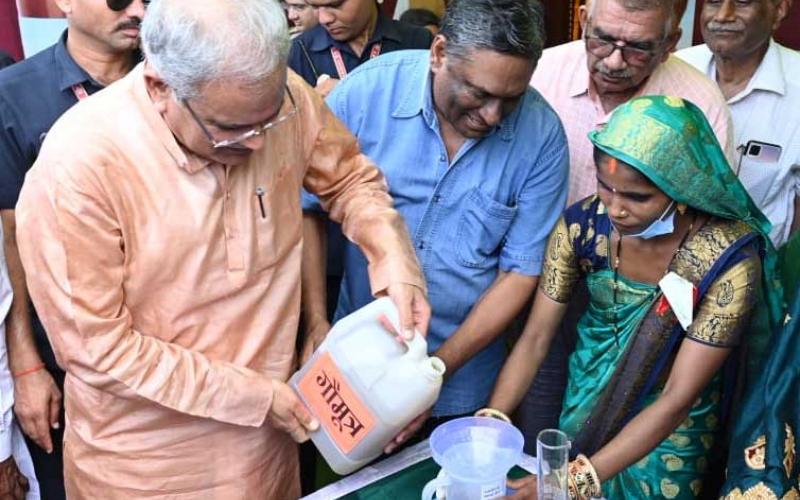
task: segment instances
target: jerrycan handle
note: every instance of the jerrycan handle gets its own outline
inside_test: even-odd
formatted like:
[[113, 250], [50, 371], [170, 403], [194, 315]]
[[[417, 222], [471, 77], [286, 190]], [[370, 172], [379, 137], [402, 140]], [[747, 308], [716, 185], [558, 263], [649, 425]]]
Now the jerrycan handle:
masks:
[[[436, 379], [442, 377], [445, 372], [445, 366], [443, 361], [436, 357], [429, 357], [427, 351], [427, 343], [425, 339], [419, 331], [415, 329], [413, 337], [410, 339], [400, 337], [408, 350], [402, 357], [420, 361], [420, 370], [430, 379]], [[384, 303], [380, 305], [383, 313], [398, 333], [402, 331], [399, 319], [399, 314], [396, 307], [390, 298], [385, 297], [377, 300], [379, 302], [383, 301]]]
[[408, 350], [402, 357], [419, 362], [419, 369], [425, 376], [431, 380], [441, 380], [446, 370], [444, 362], [440, 358], [433, 356], [428, 357], [427, 348], [427, 343], [419, 331], [415, 330], [414, 335], [411, 340], [403, 339]]

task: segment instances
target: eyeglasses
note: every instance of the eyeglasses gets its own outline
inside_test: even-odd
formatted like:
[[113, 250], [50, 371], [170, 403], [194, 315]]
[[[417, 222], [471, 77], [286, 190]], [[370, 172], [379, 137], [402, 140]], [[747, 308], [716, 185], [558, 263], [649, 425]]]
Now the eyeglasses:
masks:
[[286, 121], [297, 114], [298, 110], [292, 94], [288, 86], [284, 88], [291, 102], [292, 110], [272, 121], [265, 123], [246, 132], [241, 134], [234, 138], [220, 141], [216, 140], [190, 105], [186, 99], [180, 100], [186, 107], [197, 124], [209, 141], [213, 149], [217, 149], [229, 147], [243, 142], [264, 133], [268, 130]]
[[[134, 0], [106, 0], [106, 3], [109, 9], [113, 11], [118, 12], [125, 10]], [[150, 3], [150, 0], [142, 0], [145, 7]]]
[[597, 57], [603, 59], [612, 55], [616, 50], [620, 50], [622, 57], [626, 63], [639, 66], [649, 63], [657, 53], [659, 49], [646, 49], [630, 45], [625, 42], [617, 40], [610, 40], [594, 35], [584, 35], [584, 38], [586, 47], [588, 52]]

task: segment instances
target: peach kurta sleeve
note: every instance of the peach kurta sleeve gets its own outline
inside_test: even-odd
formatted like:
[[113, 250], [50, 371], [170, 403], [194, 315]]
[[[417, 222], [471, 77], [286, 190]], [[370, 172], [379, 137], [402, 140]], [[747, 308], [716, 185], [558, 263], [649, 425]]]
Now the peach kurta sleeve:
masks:
[[[76, 164], [64, 165], [47, 154], [37, 169], [42, 173], [24, 186], [18, 228], [19, 246], [32, 298], [43, 321], [61, 366], [85, 384], [118, 396], [131, 397], [130, 393], [177, 412], [243, 426], [261, 426], [271, 405], [272, 383], [268, 377], [244, 367], [221, 361], [213, 361], [203, 354], [161, 339], [156, 335], [134, 329], [124, 287], [127, 266], [136, 255], [126, 251], [121, 234], [125, 225], [113, 208], [105, 189], [108, 179], [101, 178], [98, 169]], [[109, 160], [101, 154], [84, 153], [81, 161], [98, 165]]]
[[306, 137], [309, 154], [304, 186], [310, 192], [318, 195], [323, 208], [329, 212], [331, 219], [342, 224], [342, 229], [345, 236], [359, 246], [369, 262], [368, 271], [373, 295], [380, 295], [392, 283], [404, 283], [414, 285], [426, 292], [426, 287], [406, 225], [400, 214], [395, 210], [382, 173], [360, 150], [356, 138], [313, 91], [305, 91], [301, 108], [306, 107], [301, 112], [308, 113], [314, 117], [309, 121], [318, 125], [310, 128]]

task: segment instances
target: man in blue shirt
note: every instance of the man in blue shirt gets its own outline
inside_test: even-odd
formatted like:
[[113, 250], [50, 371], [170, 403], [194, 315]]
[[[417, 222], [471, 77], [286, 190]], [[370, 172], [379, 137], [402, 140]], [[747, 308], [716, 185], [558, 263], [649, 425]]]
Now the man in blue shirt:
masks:
[[5, 250], [14, 299], [7, 325], [9, 364], [15, 383], [15, 412], [27, 438], [43, 498], [56, 500], [64, 497], [61, 452], [64, 424], [61, 396], [63, 390], [64, 372], [58, 367], [44, 330], [29, 301], [15, 237], [15, 207], [25, 176], [37, 157], [45, 135], [55, 121], [79, 100], [92, 94], [125, 75], [140, 58], [137, 50], [139, 29], [147, 0], [94, 0], [90, 2], [59, 2], [68, 20], [68, 28], [57, 43], [35, 55], [0, 72], [0, 212], [5, 233]]
[[[454, 0], [448, 7], [440, 32], [429, 51], [400, 51], [364, 64], [336, 87], [327, 100], [333, 111], [356, 135], [363, 150], [383, 171], [397, 208], [404, 217], [426, 277], [433, 314], [428, 335], [429, 349], [447, 365], [447, 379], [432, 415], [438, 418], [470, 414], [486, 403], [505, 357], [504, 332], [528, 301], [537, 284], [547, 238], [566, 202], [568, 159], [566, 138], [556, 113], [528, 83], [543, 46], [540, 6], [527, 0]], [[338, 319], [371, 301], [366, 261], [356, 247], [348, 243], [345, 252], [345, 271], [336, 314]], [[307, 209], [316, 209], [312, 199], [304, 199]], [[319, 274], [308, 281], [320, 283]]]

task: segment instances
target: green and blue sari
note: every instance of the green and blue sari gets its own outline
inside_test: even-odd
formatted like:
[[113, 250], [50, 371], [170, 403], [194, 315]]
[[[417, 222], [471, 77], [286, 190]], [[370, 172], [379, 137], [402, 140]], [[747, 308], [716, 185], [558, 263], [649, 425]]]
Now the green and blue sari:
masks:
[[[672, 199], [711, 216], [710, 220], [686, 241], [668, 268], [693, 284], [697, 293], [693, 324], [684, 331], [657, 286], [618, 276], [614, 295], [614, 274], [609, 264], [612, 227], [605, 207], [595, 195], [568, 208], [551, 236], [540, 284], [541, 290], [552, 299], [566, 304], [576, 281], [585, 277], [591, 302], [578, 324], [578, 342], [569, 362], [569, 376], [560, 426], [573, 440], [573, 451], [590, 455], [604, 446], [640, 411], [659, 397], [680, 342], [687, 339], [722, 348], [736, 347], [754, 340], [747, 327], [751, 312], [760, 298], [767, 306], [769, 321], [777, 322], [781, 312], [780, 286], [774, 281], [775, 255], [768, 237], [770, 226], [730, 169], [709, 125], [697, 106], [678, 98], [651, 96], [635, 99], [617, 109], [605, 129], [589, 134], [593, 144], [607, 154], [636, 168]], [[648, 455], [602, 485], [607, 498], [693, 498], [699, 495], [732, 397], [738, 357], [732, 356], [726, 368], [718, 373], [696, 401], [688, 418]]]

